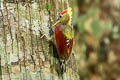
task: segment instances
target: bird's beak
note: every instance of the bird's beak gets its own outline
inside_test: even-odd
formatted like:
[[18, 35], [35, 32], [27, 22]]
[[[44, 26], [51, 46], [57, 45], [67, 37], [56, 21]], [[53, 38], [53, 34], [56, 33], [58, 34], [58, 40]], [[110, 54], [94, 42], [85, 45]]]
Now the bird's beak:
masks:
[[52, 26], [55, 27], [59, 22], [60, 24], [60, 20], [59, 20]]
[[[67, 8], [69, 9], [66, 9], [59, 14], [62, 14], [63, 15], [67, 13], [71, 16], [70, 17], [72, 16], [72, 8]], [[59, 20], [52, 26], [55, 27], [59, 22], [60, 24], [61, 20]]]

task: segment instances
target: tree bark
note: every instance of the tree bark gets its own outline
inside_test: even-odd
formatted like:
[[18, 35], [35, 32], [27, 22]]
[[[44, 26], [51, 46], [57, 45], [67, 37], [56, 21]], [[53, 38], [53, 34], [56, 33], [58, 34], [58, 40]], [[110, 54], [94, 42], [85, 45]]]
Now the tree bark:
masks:
[[72, 56], [71, 59], [67, 65], [66, 68], [67, 68], [65, 73], [61, 76], [58, 75], [57, 67], [61, 67], [58, 65], [59, 63], [55, 57], [54, 59], [53, 53], [53, 49], [52, 47], [47, 40], [46, 37], [49, 37], [49, 30], [55, 21], [57, 17], [57, 13], [63, 9], [69, 6], [68, 1], [69, 0], [38, 0], [34, 2], [27, 0], [16, 1], [14, 0], [7, 0], [3, 2], [2, 1], [3, 7], [3, 9], [0, 9], [0, 80], [62, 80], [60, 79], [67, 80], [79, 80], [79, 75], [77, 70], [77, 66], [73, 64], [75, 64], [75, 61]]

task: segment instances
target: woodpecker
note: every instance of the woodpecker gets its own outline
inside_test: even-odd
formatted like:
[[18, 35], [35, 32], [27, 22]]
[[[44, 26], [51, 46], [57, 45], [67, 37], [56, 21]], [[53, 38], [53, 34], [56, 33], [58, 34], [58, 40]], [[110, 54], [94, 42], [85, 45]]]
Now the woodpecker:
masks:
[[71, 24], [72, 12], [72, 8], [68, 8], [68, 9], [63, 10], [65, 11], [60, 12], [59, 16], [56, 22], [53, 26], [54, 28], [54, 32], [55, 46], [56, 46], [59, 57], [61, 60], [66, 61], [68, 60], [72, 52], [73, 44], [73, 28]]

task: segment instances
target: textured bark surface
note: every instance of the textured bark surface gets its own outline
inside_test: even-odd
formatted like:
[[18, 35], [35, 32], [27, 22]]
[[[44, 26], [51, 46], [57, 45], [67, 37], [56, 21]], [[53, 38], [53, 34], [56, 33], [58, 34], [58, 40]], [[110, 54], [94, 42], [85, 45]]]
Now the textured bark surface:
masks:
[[[38, 0], [35, 2], [30, 2], [27, 0], [24, 3], [24, 0], [20, 0], [23, 2], [15, 2], [15, 0], [7, 0], [6, 2], [2, 2], [2, 8], [0, 11], [0, 80], [57, 80], [62, 79], [62, 77], [59, 77], [56, 70], [59, 66], [60, 67], [58, 62], [57, 59], [53, 57], [53, 49], [51, 45], [47, 42], [46, 35], [48, 38], [49, 34], [49, 30], [52, 25], [55, 21], [57, 17], [56, 17], [59, 11], [60, 11], [70, 5], [69, 4], [68, 0]], [[72, 57], [67, 66], [67, 68], [66, 73], [63, 75], [63, 79], [66, 80], [79, 80], [79, 75], [77, 71], [77, 67]]]

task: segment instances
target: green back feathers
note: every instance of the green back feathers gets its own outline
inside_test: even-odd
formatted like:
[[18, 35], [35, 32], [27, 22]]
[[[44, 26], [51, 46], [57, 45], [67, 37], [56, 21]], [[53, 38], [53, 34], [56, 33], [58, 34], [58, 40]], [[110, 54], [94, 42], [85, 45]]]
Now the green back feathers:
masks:
[[63, 33], [66, 38], [71, 39], [73, 38], [73, 30], [69, 28], [67, 28], [63, 30]]

